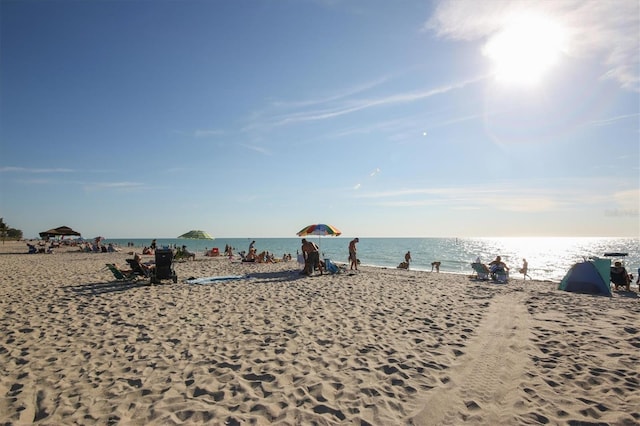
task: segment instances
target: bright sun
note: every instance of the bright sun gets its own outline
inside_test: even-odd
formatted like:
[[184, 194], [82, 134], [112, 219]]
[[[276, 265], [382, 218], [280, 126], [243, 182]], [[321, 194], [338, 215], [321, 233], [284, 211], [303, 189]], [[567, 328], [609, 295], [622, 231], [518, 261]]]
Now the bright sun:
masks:
[[490, 39], [483, 49], [483, 53], [493, 61], [495, 77], [499, 81], [509, 84], [526, 86], [538, 84], [542, 78], [556, 63], [562, 53], [566, 51], [566, 31], [559, 25], [548, 18], [542, 16], [529, 14], [512, 19], [504, 29]]

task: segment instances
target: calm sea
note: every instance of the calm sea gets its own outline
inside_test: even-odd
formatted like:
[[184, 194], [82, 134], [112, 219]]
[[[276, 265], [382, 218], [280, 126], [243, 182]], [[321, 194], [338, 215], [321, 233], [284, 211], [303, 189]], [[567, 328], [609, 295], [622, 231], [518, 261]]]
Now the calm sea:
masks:
[[[469, 264], [479, 257], [485, 263], [494, 259], [499, 254], [511, 269], [513, 278], [522, 264], [522, 259], [526, 258], [529, 264], [529, 273], [534, 279], [560, 281], [570, 267], [575, 263], [589, 257], [595, 256], [602, 257], [605, 252], [627, 252], [628, 256], [622, 259], [630, 273], [636, 274], [640, 265], [640, 239], [628, 238], [569, 238], [565, 237], [497, 238], [362, 238], [358, 244], [358, 257], [363, 265], [392, 268], [396, 268], [403, 260], [406, 252], [411, 251], [412, 262], [410, 269], [431, 271], [431, 262], [441, 261], [440, 270], [444, 272], [467, 274], [473, 273]], [[253, 238], [221, 238], [213, 240], [158, 239], [158, 246], [179, 246], [186, 245], [188, 249], [202, 255], [207, 248], [218, 247], [222, 253], [226, 245], [232, 246], [235, 252], [246, 251]], [[276, 257], [282, 257], [284, 253], [291, 254], [296, 260], [296, 254], [300, 249], [300, 238], [255, 238], [258, 253], [264, 250], [274, 253]], [[348, 258], [347, 246], [351, 238], [333, 237], [306, 237], [319, 243], [323, 257], [346, 263]], [[126, 247], [129, 242], [139, 248], [150, 245], [151, 239], [113, 239], [104, 241], [116, 243], [121, 247]]]

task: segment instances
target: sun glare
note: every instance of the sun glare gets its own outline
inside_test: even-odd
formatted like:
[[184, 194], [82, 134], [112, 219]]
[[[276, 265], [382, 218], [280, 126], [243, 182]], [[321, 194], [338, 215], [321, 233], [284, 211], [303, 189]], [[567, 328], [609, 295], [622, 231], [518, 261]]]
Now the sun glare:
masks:
[[528, 86], [538, 84], [543, 77], [556, 64], [562, 53], [566, 51], [566, 32], [561, 26], [546, 17], [528, 14], [510, 20], [508, 24], [498, 33], [490, 39], [483, 49], [483, 53], [493, 61], [495, 78], [499, 81], [509, 84]]

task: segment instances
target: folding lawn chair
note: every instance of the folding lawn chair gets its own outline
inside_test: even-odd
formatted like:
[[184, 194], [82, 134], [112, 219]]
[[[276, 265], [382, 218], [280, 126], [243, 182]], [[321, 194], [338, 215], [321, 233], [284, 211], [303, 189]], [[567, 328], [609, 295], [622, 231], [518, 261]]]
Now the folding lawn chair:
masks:
[[489, 280], [489, 271], [485, 265], [481, 263], [476, 262], [471, 264], [471, 265], [473, 269], [476, 273], [477, 275], [477, 279], [482, 280]]
[[106, 266], [113, 274], [117, 281], [133, 281], [137, 280], [137, 275], [132, 271], [124, 271], [120, 269], [114, 264], [106, 264]]
[[149, 270], [144, 268], [136, 259], [126, 259], [127, 262], [135, 275], [140, 276], [147, 278], [151, 277]]

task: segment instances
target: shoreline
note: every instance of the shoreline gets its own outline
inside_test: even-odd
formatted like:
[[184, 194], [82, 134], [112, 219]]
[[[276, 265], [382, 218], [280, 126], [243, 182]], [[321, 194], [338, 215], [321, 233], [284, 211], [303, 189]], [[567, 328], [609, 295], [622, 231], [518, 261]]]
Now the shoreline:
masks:
[[[114, 253], [63, 252], [34, 255], [11, 253], [26, 246], [10, 248], [0, 244], [1, 296], [0, 357], [4, 370], [0, 380], [0, 422], [60, 424], [78, 423], [163, 424], [347, 424], [423, 425], [449, 423], [503, 424], [593, 422], [624, 424], [640, 423], [640, 394], [637, 369], [640, 362], [640, 299], [618, 292], [611, 298], [560, 292], [547, 282], [512, 280], [506, 286], [468, 279], [468, 275], [366, 267], [353, 274], [301, 276], [296, 261], [267, 264], [245, 264], [221, 257], [175, 262], [179, 282], [158, 284], [116, 282], [104, 263], [123, 264], [129, 250]], [[240, 275], [246, 278], [203, 285], [184, 284], [186, 277]]]
[[[457, 271], [447, 270], [443, 266], [440, 272], [432, 271], [428, 265], [424, 267], [419, 267], [412, 266], [409, 270], [418, 272], [451, 274], [455, 275], [468, 276], [474, 273], [471, 267], [470, 261], [468, 270], [455, 270]], [[130, 246], [118, 245], [118, 252], [123, 253], [136, 252], [144, 256], [149, 256], [142, 253], [144, 246]], [[25, 240], [16, 242], [15, 241], [7, 242], [7, 244], [13, 244], [15, 248], [11, 253], [18, 254], [26, 253], [26, 249], [23, 251], [21, 244], [26, 246], [26, 242], [37, 242], [40, 240]], [[366, 263], [361, 263], [363, 267], [379, 269], [402, 269], [390, 265]], [[68, 252], [81, 251], [75, 246], [62, 246], [54, 250], [57, 252]], [[559, 284], [562, 279], [544, 278], [537, 278], [535, 281]], [[207, 258], [204, 254], [204, 250], [195, 250], [198, 259]], [[522, 274], [516, 273], [512, 274], [510, 279], [520, 280]], [[333, 259], [334, 263], [342, 265], [348, 264], [347, 262]], [[568, 271], [571, 265], [567, 265], [566, 271]], [[511, 270], [517, 270], [518, 268], [514, 266]], [[4, 250], [0, 247], [0, 254]], [[280, 239], [293, 239], [284, 237]], [[629, 273], [635, 273], [632, 269]], [[237, 260], [238, 256], [236, 253], [235, 257]], [[221, 257], [225, 256], [221, 252]], [[295, 263], [295, 255], [293, 260]], [[419, 266], [421, 264], [416, 262]]]

